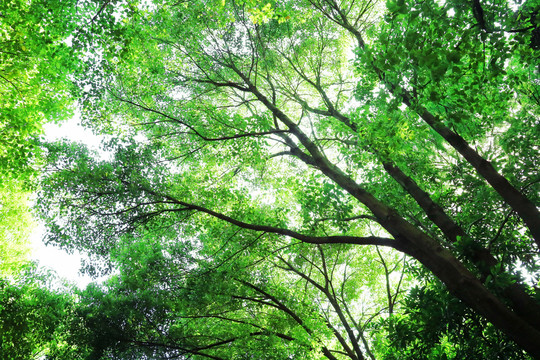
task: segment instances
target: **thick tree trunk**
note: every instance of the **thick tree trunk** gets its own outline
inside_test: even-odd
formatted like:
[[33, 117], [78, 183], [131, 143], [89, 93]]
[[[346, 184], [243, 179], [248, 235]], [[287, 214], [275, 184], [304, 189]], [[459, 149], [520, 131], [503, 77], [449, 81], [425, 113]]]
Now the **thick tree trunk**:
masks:
[[483, 316], [495, 326], [506, 333], [509, 337], [527, 352], [536, 359], [540, 359], [540, 332], [534, 328], [520, 317], [509, 309], [475, 278], [449, 251], [435, 244], [431, 244], [424, 239], [415, 239], [414, 243], [406, 252], [418, 260], [437, 276], [446, 286], [450, 292], [478, 313]]
[[370, 209], [384, 228], [394, 236], [402, 245], [403, 251], [418, 260], [445, 284], [451, 293], [484, 317], [494, 325], [503, 331], [520, 346], [534, 357], [540, 359], [540, 331], [537, 330], [507, 307], [498, 299], [449, 251], [436, 241], [403, 219], [392, 209], [386, 206], [356, 184], [344, 174], [325, 166], [320, 166], [322, 171]]
[[[397, 166], [388, 162], [382, 164], [387, 171], [415, 200], [425, 212], [431, 221], [441, 229], [450, 242], [456, 242], [458, 236], [464, 237], [468, 236], [462, 228], [458, 225], [446, 214], [442, 208], [431, 199], [429, 195], [418, 186], [415, 181], [408, 176]], [[504, 294], [512, 303], [512, 308], [521, 318], [540, 331], [540, 304], [527, 294], [523, 287], [517, 283], [511, 283], [503, 289]], [[491, 274], [491, 268], [498, 264], [497, 259], [485, 248], [476, 248], [472, 250], [472, 259], [475, 264], [484, 278]]]
[[[473, 167], [492, 187], [504, 200], [523, 220], [529, 229], [538, 247], [540, 248], [540, 213], [537, 208], [529, 199], [510, 184], [507, 179], [498, 173], [491, 163], [482, 157], [460, 136], [443, 124], [441, 120], [436, 117], [424, 108], [416, 106], [416, 111], [424, 121], [440, 135], [470, 163]], [[412, 104], [411, 97], [406, 91], [402, 89], [402, 95], [403, 103], [410, 107]]]
[[[433, 201], [429, 195], [419, 187], [413, 179], [408, 176], [396, 165], [388, 161], [382, 163], [385, 169], [415, 200], [421, 207], [432, 222], [439, 227], [450, 242], [457, 242], [458, 236], [463, 237], [468, 236], [463, 229], [450, 218], [440, 206]], [[521, 284], [514, 282], [503, 288], [503, 294], [511, 301], [513, 310], [524, 320], [540, 331], [540, 304], [531, 297], [527, 293]], [[491, 274], [491, 269], [498, 264], [498, 260], [485, 248], [472, 249], [472, 255], [471, 259], [478, 268], [484, 280]], [[356, 125], [347, 117], [340, 113], [328, 102], [329, 112], [321, 112], [323, 115], [332, 116], [346, 125], [355, 132], [358, 132]]]
[[[537, 245], [540, 250], [540, 212], [537, 208], [529, 199], [510, 184], [507, 179], [498, 173], [491, 163], [478, 154], [464, 139], [442, 123], [442, 121], [432, 114], [424, 107], [416, 104], [412, 107], [414, 102], [412, 96], [404, 89], [393, 83], [389, 83], [381, 70], [376, 66], [374, 61], [372, 61], [372, 68], [382, 82], [392, 94], [401, 99], [404, 104], [412, 109], [431, 127], [440, 135], [466, 159], [482, 178], [484, 178], [490, 185], [510, 206], [523, 220], [530, 231]], [[329, 18], [341, 26], [351, 34], [357, 41], [359, 48], [365, 49], [365, 44], [361, 33], [350, 23], [346, 13], [343, 12], [338, 3], [332, 0], [328, 3], [338, 16], [334, 16], [330, 13], [322, 12]], [[313, 0], [313, 5], [322, 11], [322, 8]]]
[[370, 209], [380, 223], [400, 244], [397, 248], [412, 256], [425, 266], [446, 285], [450, 292], [488, 320], [495, 326], [503, 331], [520, 346], [534, 357], [540, 359], [540, 332], [534, 328], [518, 316], [498, 299], [449, 251], [436, 241], [403, 219], [391, 208], [385, 205], [364, 189], [332, 163], [322, 154], [316, 144], [281, 110], [260, 92], [256, 86], [238, 69], [233, 68], [248, 86], [246, 90], [250, 92], [273, 113], [276, 118], [289, 128], [290, 133], [294, 135], [305, 148], [311, 158], [309, 163], [315, 166], [330, 179]]

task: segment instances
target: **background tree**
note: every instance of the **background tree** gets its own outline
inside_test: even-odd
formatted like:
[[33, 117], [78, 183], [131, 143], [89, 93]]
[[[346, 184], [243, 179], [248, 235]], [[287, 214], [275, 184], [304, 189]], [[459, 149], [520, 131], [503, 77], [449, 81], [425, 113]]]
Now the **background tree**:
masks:
[[41, 359], [62, 354], [70, 358], [64, 339], [66, 329], [65, 317], [69, 316], [72, 300], [68, 294], [72, 289], [59, 290], [51, 275], [28, 263], [29, 239], [35, 225], [29, 209], [31, 194], [36, 188], [36, 179], [40, 173], [40, 152], [39, 137], [46, 122], [59, 122], [72, 116], [73, 100], [69, 91], [74, 70], [78, 65], [82, 42], [97, 36], [92, 33], [93, 26], [104, 21], [103, 10], [99, 10], [104, 4], [100, 1], [5, 0], [0, 3], [0, 270], [0, 352], [5, 359]]
[[68, 36], [77, 26], [77, 8], [74, 2], [65, 2], [61, 7], [55, 2], [46, 0], [26, 1], [13, 0], [4, 2], [0, 6], [0, 42], [2, 49], [0, 53], [0, 95], [3, 99], [0, 109], [0, 135], [3, 140], [0, 146], [0, 174], [4, 182], [13, 177], [27, 180], [35, 175], [35, 156], [39, 149], [35, 139], [42, 133], [42, 125], [47, 121], [59, 121], [71, 116], [70, 97], [68, 91], [68, 76], [76, 61], [73, 49], [67, 45]]
[[[482, 3], [484, 25], [480, 24], [478, 8], [458, 1], [445, 3], [404, 1], [388, 2], [383, 19], [377, 23], [375, 2], [309, 1], [261, 5], [249, 2], [156, 4], [134, 18], [120, 17], [121, 37], [99, 39], [91, 44], [103, 54], [99, 61], [90, 58], [80, 81], [91, 89], [81, 95], [85, 121], [101, 131], [124, 132], [106, 146], [113, 153], [111, 161], [99, 160], [78, 145], [54, 144], [47, 147], [51, 169], [43, 184], [40, 209], [49, 226], [49, 239], [65, 247], [82, 249], [105, 258], [122, 246], [123, 234], [135, 236], [157, 229], [169, 229], [178, 238], [194, 238], [207, 246], [216, 242], [211, 230], [233, 225], [256, 240], [262, 233], [280, 237], [281, 241], [300, 241], [311, 245], [332, 244], [376, 245], [392, 248], [418, 261], [410, 269], [422, 285], [410, 294], [410, 314], [421, 300], [436, 295], [452, 308], [457, 298], [464, 305], [453, 320], [457, 323], [479, 318], [481, 332], [471, 331], [466, 345], [449, 343], [461, 330], [430, 328], [422, 352], [428, 355], [455, 356], [460, 350], [487, 354], [475, 337], [482, 333], [487, 343], [513, 340], [516, 345], [495, 349], [489, 356], [526, 357], [517, 347], [540, 359], [540, 309], [535, 294], [540, 219], [538, 212], [537, 146], [538, 104], [534, 102], [537, 50], [530, 46], [532, 29], [511, 17], [508, 3]], [[407, 325], [414, 328], [423, 323], [418, 312]], [[524, 268], [533, 279], [532, 285], [519, 275]], [[393, 346], [415, 347], [414, 343], [404, 341]], [[401, 321], [389, 322], [390, 333]], [[242, 241], [239, 234], [229, 242]]]
[[10, 280], [0, 279], [0, 348], [4, 359], [32, 359], [55, 358], [59, 356], [66, 359], [73, 355], [71, 346], [65, 342], [68, 331], [68, 319], [70, 319], [73, 308], [73, 300], [67, 293], [67, 289], [63, 287], [53, 275], [37, 268], [32, 264], [28, 264]]
[[96, 36], [90, 30], [106, 20], [107, 11], [100, 10], [102, 3], [91, 1], [63, 1], [60, 5], [57, 1], [41, 0], [24, 1], [10, 0], [0, 3], [0, 111], [0, 222], [0, 244], [1, 252], [0, 272], [3, 276], [17, 272], [16, 266], [26, 261], [25, 255], [28, 251], [28, 240], [34, 226], [28, 206], [30, 196], [36, 185], [36, 179], [39, 175], [40, 159], [39, 137], [42, 133], [42, 126], [47, 122], [62, 122], [73, 115], [73, 99], [70, 94], [71, 76], [80, 63], [78, 59], [82, 51], [81, 42], [86, 43]]
[[0, 144], [0, 274], [4, 277], [16, 273], [21, 265], [28, 260], [26, 256], [29, 250], [29, 238], [34, 226], [28, 206], [31, 189], [35, 184], [39, 149], [36, 138], [42, 133], [42, 125], [47, 121], [58, 121], [70, 115], [66, 78], [71, 60], [69, 56], [71, 50], [63, 42], [69, 34], [72, 7], [67, 3], [61, 7], [47, 0], [39, 1], [6, 1], [0, 4], [0, 85], [0, 136], [2, 140]]
[[[372, 358], [367, 327], [378, 318], [392, 312], [403, 284], [403, 275], [396, 271], [403, 262], [382, 255], [360, 251], [348, 245], [311, 247], [301, 243], [282, 242], [277, 237], [263, 234], [254, 238], [248, 233], [226, 226], [220, 229], [221, 241], [217, 239], [210, 247], [187, 240], [179, 241], [147, 234], [146, 238], [132, 239], [113, 258], [120, 272], [103, 286], [92, 286], [79, 294], [78, 315], [86, 329], [73, 338], [73, 342], [88, 345], [92, 350], [91, 358], [139, 358], [144, 355], [153, 358], [171, 358], [183, 356], [218, 359], [241, 358], [293, 358], [363, 359], [365, 350]], [[216, 252], [214, 246], [220, 246], [222, 251]], [[395, 283], [390, 282], [389, 277], [396, 277]], [[389, 269], [384, 273], [382, 264]], [[233, 237], [238, 241], [231, 243]]]

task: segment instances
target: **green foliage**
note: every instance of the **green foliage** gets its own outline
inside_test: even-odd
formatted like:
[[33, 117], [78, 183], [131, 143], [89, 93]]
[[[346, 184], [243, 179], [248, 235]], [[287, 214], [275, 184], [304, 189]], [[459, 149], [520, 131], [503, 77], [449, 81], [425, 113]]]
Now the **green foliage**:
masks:
[[2, 101], [0, 108], [0, 134], [2, 141], [0, 148], [0, 180], [12, 177], [27, 180], [35, 177], [35, 164], [39, 150], [35, 139], [41, 134], [43, 123], [47, 121], [62, 121], [71, 115], [71, 101], [67, 92], [69, 80], [68, 76], [75, 65], [75, 51], [66, 45], [67, 35], [77, 26], [76, 3], [68, 0], [60, 6], [56, 1], [43, 0], [27, 1], [12, 0], [3, 2], [0, 6], [0, 42], [2, 49], [0, 53], [0, 94]]
[[[89, 53], [73, 76], [84, 123], [109, 137], [102, 159], [77, 143], [44, 144], [48, 167], [42, 180], [37, 208], [48, 227], [48, 240], [65, 248], [85, 251], [104, 263], [87, 267], [89, 272], [119, 270], [107, 283], [81, 292], [80, 329], [73, 338], [93, 359], [180, 356], [224, 358], [400, 358], [526, 358], [521, 349], [540, 357], [540, 312], [533, 285], [538, 281], [538, 236], [533, 219], [538, 220], [538, 152], [537, 49], [533, 44], [532, 15], [512, 18], [507, 2], [417, 1], [388, 1], [382, 15], [372, 2], [269, 2], [233, 1], [154, 2], [150, 7], [128, 2], [104, 8], [102, 22], [75, 43]], [[395, 252], [382, 250], [385, 246], [406, 254], [407, 275], [398, 275], [403, 264]], [[401, 287], [412, 283], [405, 301], [400, 303]], [[531, 281], [525, 282], [519, 274], [525, 270]], [[520, 9], [530, 15], [529, 5]]]
[[5, 277], [16, 274], [21, 266], [28, 260], [28, 254], [30, 250], [29, 239], [35, 225], [29, 209], [29, 193], [24, 191], [19, 181], [11, 180], [6, 180], [3, 187], [0, 190], [0, 276]]
[[404, 301], [403, 313], [397, 316], [382, 320], [380, 329], [388, 329], [388, 332], [383, 331], [377, 336], [380, 341], [376, 343], [382, 359], [460, 359], [464, 358], [473, 359], [532, 359], [510, 341], [498, 330], [454, 298], [439, 284], [430, 284], [429, 286], [412, 288]]
[[[300, 244], [286, 248], [274, 240], [249, 246], [229, 242], [221, 251], [198, 249], [196, 245], [186, 240], [181, 242], [148, 236], [132, 240], [114, 254], [114, 261], [120, 271], [102, 286], [92, 285], [80, 293], [77, 316], [82, 321], [84, 332], [77, 333], [71, 340], [89, 346], [92, 351], [88, 359], [114, 358], [167, 357], [189, 354], [195, 358], [244, 358], [254, 356], [258, 358], [279, 359], [286, 357], [313, 359], [321, 358], [321, 347], [335, 346], [331, 328], [340, 329], [339, 316], [349, 316], [339, 306], [329, 311], [331, 301], [337, 301], [344, 306], [356, 307], [364, 296], [378, 292], [380, 271], [373, 266], [371, 272], [358, 272], [354, 270], [362, 263], [369, 263], [369, 254], [354, 254], [350, 246], [314, 250]], [[324, 277], [330, 275], [315, 268], [322, 265], [330, 267], [345, 266], [346, 270], [330, 280], [341, 292], [327, 298], [312, 282], [324, 284]], [[374, 320], [370, 312], [348, 321], [368, 323]], [[377, 300], [372, 298], [369, 306], [377, 306]], [[357, 288], [359, 283], [363, 283], [362, 289]]]
[[12, 280], [0, 279], [0, 347], [3, 359], [15, 359], [70, 358], [73, 349], [66, 342], [67, 329], [72, 310], [73, 300], [70, 296], [57, 290], [51, 290], [56, 286], [53, 276], [36, 268], [33, 264], [29, 264], [23, 269]]

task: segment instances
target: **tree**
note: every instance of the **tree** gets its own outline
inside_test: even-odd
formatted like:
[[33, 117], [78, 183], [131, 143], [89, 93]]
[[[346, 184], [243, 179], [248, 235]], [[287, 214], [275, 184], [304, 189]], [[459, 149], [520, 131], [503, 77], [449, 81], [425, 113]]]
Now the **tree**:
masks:
[[[84, 335], [75, 338], [73, 343], [86, 344], [92, 351], [90, 358], [162, 358], [183, 357], [221, 359], [253, 357], [271, 359], [292, 358], [364, 359], [361, 347], [369, 352], [367, 326], [380, 316], [392, 312], [403, 277], [395, 283], [386, 282], [382, 264], [389, 267], [388, 277], [403, 263], [379, 252], [381, 264], [373, 263], [373, 255], [346, 245], [331, 248], [319, 246], [314, 248], [301, 243], [291, 244], [269, 234], [258, 237], [257, 245], [243, 231], [222, 229], [223, 241], [199, 248], [196, 243], [153, 237], [149, 234], [143, 239], [131, 239], [114, 258], [120, 272], [103, 286], [91, 286], [79, 294], [78, 315], [82, 320]], [[225, 247], [232, 236], [244, 238]], [[358, 272], [357, 265], [369, 265], [371, 269]], [[387, 284], [388, 294], [377, 289], [382, 284]], [[222, 246], [223, 251], [215, 252], [214, 245]], [[374, 297], [378, 293], [382, 294], [382, 302]]]
[[28, 209], [30, 192], [35, 183], [39, 160], [37, 138], [42, 133], [42, 125], [47, 121], [59, 121], [68, 116], [70, 112], [66, 78], [72, 61], [69, 55], [73, 53], [63, 41], [73, 24], [67, 20], [75, 18], [69, 12], [75, 8], [66, 3], [62, 6], [47, 0], [24, 1], [13, 0], [0, 3], [0, 95], [2, 99], [0, 106], [0, 204], [0, 275], [4, 277], [16, 273], [19, 266], [27, 261], [26, 256], [29, 247], [28, 240], [34, 227], [32, 217]]
[[2, 49], [0, 53], [0, 93], [3, 99], [0, 109], [0, 135], [3, 140], [0, 146], [0, 178], [4, 181], [15, 178], [27, 181], [34, 177], [38, 149], [36, 138], [42, 133], [42, 125], [47, 121], [61, 121], [71, 115], [71, 103], [67, 89], [69, 75], [75, 64], [76, 53], [64, 42], [77, 24], [77, 7], [73, 1], [66, 2], [60, 7], [57, 2], [46, 0], [23, 1], [17, 0], [4, 1], [0, 6], [0, 42]]
[[[383, 246], [402, 252], [418, 262], [417, 276], [429, 285], [420, 290], [426, 295], [449, 291], [448, 301], [457, 299], [468, 308], [457, 319], [473, 315], [494, 333], [512, 340], [531, 356], [540, 359], [540, 311], [535, 288], [519, 275], [524, 268], [536, 283], [540, 217], [538, 211], [538, 116], [536, 59], [539, 51], [529, 45], [534, 26], [510, 16], [509, 3], [487, 2], [478, 7], [459, 1], [438, 2], [389, 1], [379, 22], [375, 2], [316, 0], [301, 2], [273, 2], [263, 7], [251, 2], [158, 3], [133, 18], [121, 18], [123, 35], [118, 39], [103, 39], [100, 63], [89, 61], [82, 79], [92, 90], [80, 94], [86, 122], [105, 132], [117, 128], [126, 134], [110, 141], [107, 148], [115, 154], [110, 161], [100, 160], [77, 145], [55, 144], [47, 146], [52, 170], [42, 184], [40, 211], [48, 223], [50, 240], [66, 247], [79, 248], [104, 257], [119, 247], [124, 235], [137, 236], [147, 231], [174, 231], [178, 238], [195, 238], [208, 245], [216, 239], [205, 234], [223, 226], [240, 229], [254, 239], [265, 233], [308, 244]], [[433, 342], [445, 341], [438, 332]]]
[[56, 1], [48, 0], [7, 0], [0, 4], [0, 93], [3, 101], [0, 105], [0, 135], [2, 139], [0, 146], [0, 179], [5, 182], [12, 178], [23, 180], [28, 187], [39, 172], [39, 137], [42, 133], [42, 126], [46, 123], [59, 123], [72, 117], [75, 104], [71, 93], [76, 90], [71, 88], [73, 75], [82, 64], [79, 58], [86, 57], [87, 62], [91, 58], [83, 44], [89, 44], [103, 37], [115, 38], [118, 34], [107, 24], [114, 23], [113, 5], [116, 1], [85, 0], [81, 1], [67, 0], [60, 4]]
[[89, 41], [91, 37], [86, 30], [92, 30], [92, 26], [108, 20], [96, 6], [103, 6], [101, 1], [6, 0], [0, 3], [0, 219], [0, 351], [3, 359], [40, 359], [61, 355], [68, 359], [72, 356], [64, 341], [66, 322], [72, 302], [68, 289], [59, 290], [52, 276], [28, 261], [30, 235], [36, 226], [29, 208], [32, 191], [36, 189], [36, 179], [40, 174], [40, 153], [39, 138], [42, 133], [42, 126], [47, 122], [60, 122], [72, 116], [73, 100], [70, 95], [71, 76], [78, 65], [82, 41]]
[[30, 201], [31, 193], [35, 188], [40, 166], [40, 154], [39, 137], [42, 133], [42, 126], [48, 122], [61, 122], [72, 116], [73, 102], [69, 92], [70, 77], [78, 66], [78, 57], [82, 55], [78, 44], [91, 38], [85, 31], [83, 25], [99, 24], [104, 21], [94, 1], [66, 1], [34, 0], [30, 1], [8, 0], [0, 3], [0, 95], [2, 99], [0, 103], [0, 205], [0, 273], [2, 277], [17, 273], [18, 267], [27, 261], [30, 234], [34, 228], [34, 222], [27, 205]]
[[67, 359], [72, 350], [66, 342], [67, 327], [73, 307], [73, 300], [67, 293], [67, 289], [60, 290], [57, 281], [51, 273], [47, 273], [30, 263], [10, 280], [6, 279], [0, 279], [0, 347], [3, 358], [12, 360], [21, 359], [40, 359], [63, 355]]

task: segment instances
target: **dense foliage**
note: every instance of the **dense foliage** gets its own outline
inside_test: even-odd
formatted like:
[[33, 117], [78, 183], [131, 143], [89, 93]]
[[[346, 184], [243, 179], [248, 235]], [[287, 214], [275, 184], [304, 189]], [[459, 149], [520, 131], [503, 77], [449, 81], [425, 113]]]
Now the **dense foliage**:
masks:
[[[216, 359], [252, 357], [270, 359], [295, 358], [339, 358], [344, 351], [351, 357], [356, 358], [359, 344], [351, 343], [346, 333], [352, 331], [359, 335], [367, 346], [368, 332], [364, 330], [378, 315], [388, 311], [385, 294], [379, 286], [387, 284], [391, 297], [396, 296], [400, 284], [387, 282], [381, 264], [391, 264], [393, 260], [364, 252], [362, 258], [353, 253], [353, 247], [344, 245], [333, 249], [313, 248], [300, 244], [286, 246], [280, 241], [265, 241], [265, 247], [232, 244], [225, 250], [211, 256], [187, 242], [181, 243], [147, 237], [142, 241], [126, 246], [114, 257], [120, 272], [103, 286], [90, 286], [82, 293], [79, 314], [85, 320], [85, 328], [89, 330], [80, 342], [92, 344], [91, 358], [138, 358], [145, 355], [154, 358], [171, 358], [191, 355]], [[372, 269], [362, 272], [356, 271], [359, 266], [366, 268], [370, 265]]]
[[42, 132], [42, 126], [45, 121], [56, 121], [66, 119], [70, 114], [70, 97], [68, 93], [68, 76], [75, 64], [75, 51], [66, 44], [67, 34], [73, 33], [77, 25], [75, 1], [64, 1], [61, 7], [56, 1], [42, 0], [29, 1], [9, 0], [0, 3], [0, 95], [2, 99], [0, 106], [0, 136], [2, 140], [0, 147], [0, 181], [8, 181], [12, 178], [28, 180], [35, 176], [36, 155], [39, 150], [35, 139]]
[[38, 359], [53, 357], [69, 359], [75, 349], [65, 341], [67, 337], [69, 322], [73, 308], [73, 299], [67, 294], [67, 289], [62, 286], [53, 275], [38, 269], [34, 265], [30, 264], [21, 269], [12, 279], [0, 279], [0, 348], [3, 359], [17, 360]]
[[538, 2], [391, 0], [386, 2], [345, 0], [267, 1], [158, 1], [84, 2], [78, 13], [91, 25], [75, 28], [73, 45], [82, 55], [69, 68], [72, 95], [80, 103], [83, 123], [108, 137], [101, 154], [90, 152], [84, 145], [66, 142], [42, 144], [46, 163], [36, 206], [47, 227], [47, 240], [69, 250], [79, 249], [93, 256], [85, 270], [92, 274], [111, 273], [109, 281], [80, 291], [63, 331], [70, 357], [96, 359], [185, 358], [204, 359], [291, 358], [362, 359], [540, 359], [540, 320], [538, 250], [540, 242], [539, 186], [540, 100]]
[[30, 235], [35, 228], [34, 221], [31, 216], [28, 201], [28, 192], [24, 190], [20, 182], [13, 181], [6, 181], [0, 189], [0, 277], [5, 277], [18, 272], [20, 268], [28, 259]]

